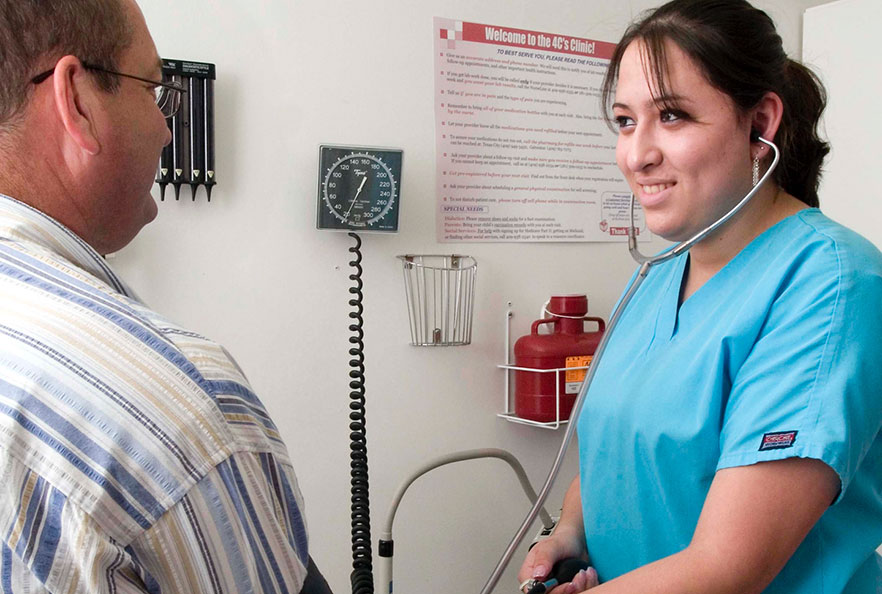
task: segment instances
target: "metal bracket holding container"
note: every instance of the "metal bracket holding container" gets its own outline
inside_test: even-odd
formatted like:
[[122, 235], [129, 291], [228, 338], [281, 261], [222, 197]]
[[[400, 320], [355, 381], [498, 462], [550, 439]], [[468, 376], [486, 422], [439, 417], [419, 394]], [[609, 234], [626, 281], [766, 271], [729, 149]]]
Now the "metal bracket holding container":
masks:
[[185, 184], [190, 186], [193, 200], [200, 185], [205, 187], [208, 201], [210, 201], [212, 188], [217, 183], [215, 167], [214, 88], [216, 69], [215, 64], [162, 58], [162, 71], [164, 80], [181, 83], [185, 90], [181, 108], [175, 116], [167, 121], [172, 134], [172, 142], [163, 149], [155, 181], [160, 185], [161, 200], [164, 200], [166, 186], [172, 184], [177, 201], [180, 197], [180, 187]]
[[[561, 408], [560, 387], [560, 374], [569, 371], [587, 370], [589, 366], [542, 369], [516, 366], [511, 363], [511, 319], [513, 315], [512, 304], [508, 301], [505, 316], [505, 363], [496, 366], [505, 371], [503, 402], [503, 412], [496, 415], [510, 422], [547, 429], [555, 430], [568, 423], [569, 419], [562, 419], [560, 413]], [[542, 422], [523, 418], [516, 415], [512, 402], [511, 371], [533, 373], [555, 373], [555, 383], [556, 411], [555, 420], [550, 422]]]

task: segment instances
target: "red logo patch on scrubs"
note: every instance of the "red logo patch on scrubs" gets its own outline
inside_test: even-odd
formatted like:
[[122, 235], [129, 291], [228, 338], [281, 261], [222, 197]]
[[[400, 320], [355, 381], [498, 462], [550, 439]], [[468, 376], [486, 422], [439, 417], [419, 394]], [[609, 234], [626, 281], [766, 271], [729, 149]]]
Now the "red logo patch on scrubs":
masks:
[[787, 431], [785, 432], [773, 432], [764, 434], [762, 440], [759, 451], [788, 448], [794, 445], [797, 433], [797, 431]]

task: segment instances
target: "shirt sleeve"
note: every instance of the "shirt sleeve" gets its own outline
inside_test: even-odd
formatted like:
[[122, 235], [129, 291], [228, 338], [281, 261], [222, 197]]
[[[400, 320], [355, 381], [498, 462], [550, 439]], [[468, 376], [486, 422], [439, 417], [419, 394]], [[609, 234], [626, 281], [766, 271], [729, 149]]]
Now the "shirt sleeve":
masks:
[[306, 525], [301, 514], [302, 500], [292, 467], [267, 453], [240, 453], [232, 456], [214, 468], [149, 529], [126, 546], [111, 539], [96, 521], [40, 476], [9, 459], [0, 479], [0, 522], [4, 531], [0, 546], [0, 593], [132, 594], [161, 592], [165, 594], [299, 592], [306, 578], [308, 562]]
[[7, 594], [106, 594], [139, 594], [151, 592], [143, 580], [144, 574], [123, 546], [107, 536], [95, 520], [42, 477], [10, 457], [6, 457], [0, 473], [0, 528], [4, 537], [0, 541], [0, 592]]
[[280, 462], [270, 453], [240, 453], [234, 455], [213, 469], [151, 528], [127, 547], [137, 562], [163, 592], [237, 593], [242, 592], [299, 592], [306, 577], [308, 562], [306, 525], [302, 513], [302, 499], [292, 467]]
[[872, 269], [863, 270], [855, 255], [832, 250], [812, 260], [812, 264], [796, 266], [769, 307], [766, 319], [746, 359], [733, 375], [730, 395], [724, 411], [718, 469], [792, 457], [821, 459], [837, 472], [841, 481], [841, 497], [879, 431], [882, 417], [882, 368], [876, 360], [882, 345], [882, 277]]

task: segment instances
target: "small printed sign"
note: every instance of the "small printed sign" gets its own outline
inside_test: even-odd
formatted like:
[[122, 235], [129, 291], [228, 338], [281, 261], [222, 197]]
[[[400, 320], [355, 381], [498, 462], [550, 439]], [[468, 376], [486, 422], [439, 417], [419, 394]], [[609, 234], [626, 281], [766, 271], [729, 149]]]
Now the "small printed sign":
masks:
[[581, 355], [579, 356], [566, 357], [565, 388], [565, 394], [577, 394], [586, 375], [586, 369], [577, 369], [588, 366], [593, 358], [593, 355]]

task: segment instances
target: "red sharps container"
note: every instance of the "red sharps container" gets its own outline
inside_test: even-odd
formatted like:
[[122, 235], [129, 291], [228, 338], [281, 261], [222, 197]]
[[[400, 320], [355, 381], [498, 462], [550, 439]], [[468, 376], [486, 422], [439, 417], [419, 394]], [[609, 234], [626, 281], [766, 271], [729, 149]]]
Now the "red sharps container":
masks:
[[[515, 414], [519, 417], [540, 422], [551, 422], [568, 419], [586, 371], [566, 368], [586, 367], [591, 361], [605, 329], [603, 318], [587, 316], [588, 304], [586, 295], [552, 296], [546, 309], [550, 317], [533, 321], [530, 334], [519, 338], [514, 345], [515, 366], [538, 369], [564, 368], [557, 374], [550, 372], [515, 371]], [[550, 334], [538, 334], [539, 326], [551, 323], [553, 329]], [[595, 322], [598, 327], [596, 331], [584, 332], [585, 321]], [[556, 415], [556, 388], [560, 395], [560, 415]]]

